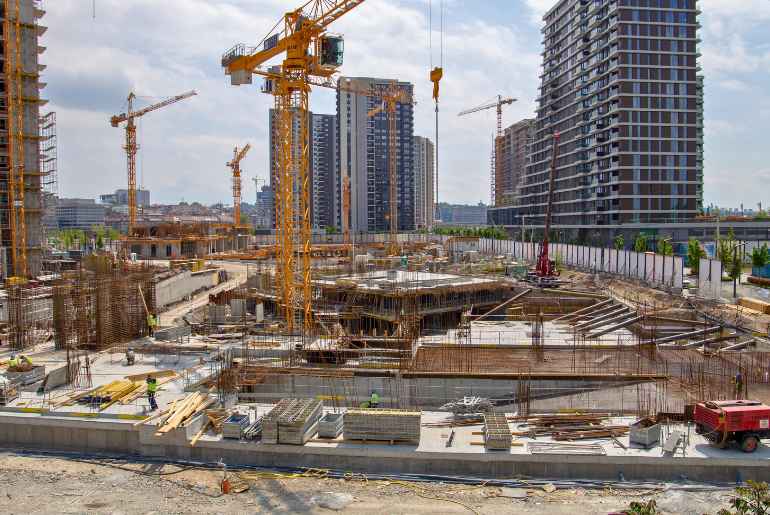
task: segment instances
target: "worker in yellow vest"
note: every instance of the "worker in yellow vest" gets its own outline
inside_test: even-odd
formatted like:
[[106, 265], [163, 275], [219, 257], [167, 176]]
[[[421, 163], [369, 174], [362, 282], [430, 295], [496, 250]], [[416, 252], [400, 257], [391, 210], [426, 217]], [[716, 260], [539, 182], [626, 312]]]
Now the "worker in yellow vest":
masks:
[[157, 320], [155, 316], [151, 313], [147, 314], [147, 318], [148, 332], [149, 336], [153, 336], [155, 329], [157, 325]]
[[158, 388], [157, 379], [150, 375], [148, 375], [146, 379], [148, 400], [150, 404], [150, 411], [154, 411], [158, 409], [158, 406], [155, 397]]
[[15, 369], [18, 365], [19, 363], [15, 355], [11, 355], [11, 356], [8, 363], [8, 368], [11, 369]]

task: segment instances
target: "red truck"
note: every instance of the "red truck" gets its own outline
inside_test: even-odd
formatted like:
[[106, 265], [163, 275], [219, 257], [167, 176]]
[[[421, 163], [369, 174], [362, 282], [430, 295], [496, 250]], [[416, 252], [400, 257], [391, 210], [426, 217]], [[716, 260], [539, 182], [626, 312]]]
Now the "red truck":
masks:
[[742, 452], [754, 452], [759, 445], [761, 439], [770, 438], [770, 407], [758, 401], [746, 400], [725, 400], [723, 401], [709, 401], [696, 404], [694, 412], [694, 418], [696, 425], [696, 432], [705, 436], [711, 443], [723, 449], [732, 441], [739, 443]]

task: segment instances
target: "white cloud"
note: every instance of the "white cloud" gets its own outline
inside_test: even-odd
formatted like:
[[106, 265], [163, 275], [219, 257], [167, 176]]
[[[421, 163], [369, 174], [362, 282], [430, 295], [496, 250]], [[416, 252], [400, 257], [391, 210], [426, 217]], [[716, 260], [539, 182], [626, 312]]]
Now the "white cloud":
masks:
[[[44, 23], [50, 27], [42, 43], [50, 49], [41, 60], [50, 66], [46, 73], [52, 109], [58, 110], [60, 142], [60, 189], [63, 196], [94, 196], [125, 185], [125, 155], [122, 149], [123, 131], [109, 127], [108, 116], [123, 110], [129, 89], [154, 97], [171, 96], [195, 87], [200, 95], [163, 110], [148, 114], [140, 123], [140, 169], [156, 200], [199, 199], [206, 202], [230, 200], [230, 187], [225, 164], [234, 145], [251, 141], [253, 150], [243, 163], [246, 177], [267, 177], [268, 159], [267, 119], [273, 98], [259, 93], [258, 86], [231, 87], [219, 66], [220, 54], [237, 42], [256, 44], [287, 8], [284, 1], [210, 0], [132, 0], [99, 0], [96, 19], [91, 19], [90, 2], [59, 0], [48, 5]], [[459, 119], [455, 114], [499, 93], [521, 99], [504, 113], [506, 124], [533, 114], [540, 51], [516, 28], [464, 15], [459, 21], [446, 24], [440, 122], [440, 195], [443, 200], [474, 202], [488, 197], [488, 162], [494, 128], [493, 112]], [[414, 82], [418, 103], [415, 113], [415, 133], [433, 138], [434, 119], [427, 42], [427, 10], [422, 3], [369, 0], [329, 28], [346, 36], [346, 54], [342, 74], [396, 78]], [[311, 97], [311, 109], [320, 112], [334, 112], [334, 98], [331, 92], [317, 91]], [[253, 182], [244, 180], [244, 200], [253, 201]], [[448, 1], [448, 11], [460, 7]]]

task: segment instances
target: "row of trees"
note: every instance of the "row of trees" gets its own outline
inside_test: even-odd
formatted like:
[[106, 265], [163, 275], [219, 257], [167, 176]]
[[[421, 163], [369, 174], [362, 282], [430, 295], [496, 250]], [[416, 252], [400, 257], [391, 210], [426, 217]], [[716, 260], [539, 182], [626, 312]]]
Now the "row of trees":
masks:
[[433, 229], [434, 234], [441, 235], [477, 237], [502, 240], [509, 239], [507, 232], [499, 227], [437, 227]]
[[[643, 233], [639, 233], [634, 240], [633, 250], [636, 252], [650, 252], [651, 242], [656, 240], [655, 249], [656, 253], [661, 255], [670, 256], [675, 252], [673, 246], [668, 239], [661, 239], [653, 240], [650, 236]], [[626, 245], [623, 234], [616, 236], [613, 242], [613, 247], [617, 250], [624, 250]]]
[[87, 232], [81, 229], [62, 229], [54, 232], [48, 237], [52, 244], [61, 250], [66, 250], [81, 249], [87, 247], [93, 238], [96, 249], [102, 250], [108, 242], [117, 240], [120, 236], [120, 232], [113, 228], [107, 228], [103, 226], [94, 226]]

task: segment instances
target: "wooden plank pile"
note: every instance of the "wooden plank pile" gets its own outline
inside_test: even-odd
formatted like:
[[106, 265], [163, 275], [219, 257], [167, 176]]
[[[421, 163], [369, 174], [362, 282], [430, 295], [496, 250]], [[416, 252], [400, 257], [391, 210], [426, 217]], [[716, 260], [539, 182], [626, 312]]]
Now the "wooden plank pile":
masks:
[[161, 371], [127, 376], [123, 379], [118, 380], [81, 392], [74, 392], [63, 397], [52, 404], [53, 407], [70, 406], [76, 403], [98, 406], [100, 411], [119, 402], [125, 405], [147, 395], [146, 379], [149, 374], [156, 378], [159, 386], [175, 380], [180, 376], [173, 370]]
[[512, 441], [512, 435], [505, 415], [497, 413], [488, 413], [483, 415], [484, 421], [484, 445], [487, 450], [510, 450]]
[[175, 429], [182, 426], [214, 403], [215, 399], [207, 394], [198, 392], [190, 394], [183, 399], [174, 401], [167, 409], [136, 424], [138, 425], [145, 424], [151, 421], [157, 420], [157, 428], [155, 436], [162, 436]]
[[364, 440], [387, 441], [393, 442], [398, 441], [420, 442], [421, 412], [396, 409], [357, 408], [347, 410], [344, 415], [343, 424], [344, 440]]
[[568, 441], [584, 439], [611, 438], [627, 434], [629, 430], [628, 425], [609, 425], [604, 423], [609, 417], [605, 414], [566, 414], [564, 415], [540, 415], [524, 419], [526, 422], [524, 430], [513, 432], [513, 435], [534, 437], [541, 436], [549, 436], [556, 441]]

